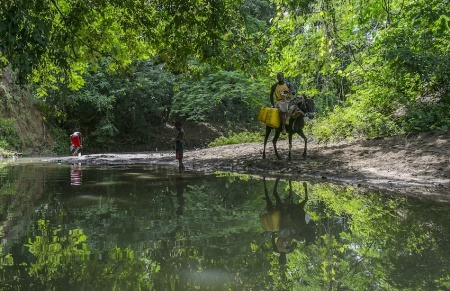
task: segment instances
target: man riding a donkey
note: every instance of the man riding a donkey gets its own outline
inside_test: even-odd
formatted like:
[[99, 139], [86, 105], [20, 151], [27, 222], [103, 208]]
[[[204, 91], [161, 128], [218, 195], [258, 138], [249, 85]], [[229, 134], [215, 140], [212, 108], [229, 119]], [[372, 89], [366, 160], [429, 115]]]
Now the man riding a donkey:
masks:
[[282, 134], [286, 134], [285, 123], [286, 125], [289, 102], [292, 98], [294, 90], [289, 82], [285, 82], [284, 75], [281, 71], [277, 75], [278, 82], [272, 85], [270, 93], [270, 101], [273, 108], [278, 108], [281, 116]]
[[276, 144], [281, 132], [284, 134], [288, 133], [289, 147], [289, 160], [291, 159], [292, 137], [295, 133], [299, 134], [304, 140], [304, 149], [303, 156], [306, 157], [307, 143], [307, 139], [303, 131], [305, 123], [305, 117], [313, 117], [314, 107], [314, 101], [304, 96], [295, 96], [294, 91], [290, 83], [285, 81], [283, 72], [279, 72], [277, 75], [278, 82], [271, 87], [270, 98], [271, 105], [279, 110], [281, 118], [280, 126], [276, 128], [266, 125], [266, 131], [264, 141], [263, 159], [265, 156], [265, 150], [267, 141], [272, 129], [275, 129], [275, 135], [272, 142], [273, 144], [275, 153], [278, 159], [281, 159], [278, 153]]

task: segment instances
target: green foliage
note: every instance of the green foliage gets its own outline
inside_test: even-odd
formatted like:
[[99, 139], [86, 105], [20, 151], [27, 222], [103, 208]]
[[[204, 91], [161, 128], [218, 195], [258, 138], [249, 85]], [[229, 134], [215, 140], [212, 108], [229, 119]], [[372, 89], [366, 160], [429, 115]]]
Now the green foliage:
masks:
[[[390, 1], [388, 5], [384, 5], [379, 1], [369, 1], [363, 2], [350, 0], [344, 2], [331, 0], [322, 3], [310, 1], [300, 4], [295, 4], [291, 1], [277, 1], [277, 14], [272, 23], [272, 42], [268, 51], [272, 73], [281, 70], [296, 83], [298, 91], [316, 96], [316, 103], [322, 118], [317, 119], [315, 133], [318, 138], [323, 140], [395, 134], [413, 130], [447, 129], [448, 120], [445, 116], [448, 112], [448, 105], [450, 65], [448, 56], [450, 51], [450, 37], [448, 10], [448, 3], [440, 1]], [[399, 118], [399, 111], [407, 112]], [[307, 9], [301, 9], [302, 4], [306, 4]]]
[[107, 73], [108, 62], [106, 61], [103, 68], [89, 74], [85, 76], [87, 84], [81, 89], [74, 92], [67, 91], [68, 96], [61, 96], [61, 91], [56, 91], [48, 95], [46, 104], [58, 109], [52, 113], [53, 117], [68, 134], [76, 130], [88, 133], [84, 142], [92, 148], [112, 147], [115, 143], [143, 143], [152, 137], [148, 127], [159, 126], [164, 123], [164, 109], [170, 107], [172, 101], [174, 76], [164, 70], [164, 66], [155, 64], [151, 62], [136, 62], [129, 66], [127, 70], [114, 73]]
[[237, 133], [229, 132], [228, 136], [226, 137], [223, 136], [215, 139], [215, 140], [208, 144], [209, 147], [213, 147], [218, 146], [233, 144], [247, 143], [256, 142], [261, 142], [262, 138], [260, 133], [254, 132], [242, 131], [244, 132]]
[[53, 285], [58, 287], [60, 281], [70, 276], [70, 283], [76, 285], [77, 283], [86, 281], [94, 283], [99, 289], [131, 289], [136, 288], [153, 289], [153, 283], [151, 279], [159, 270], [158, 264], [146, 258], [135, 258], [133, 250], [126, 248], [115, 247], [106, 252], [106, 259], [100, 268], [92, 262], [91, 257], [92, 253], [88, 243], [88, 236], [85, 235], [82, 229], [75, 229], [69, 230], [67, 234], [61, 229], [50, 229], [46, 220], [39, 220], [37, 230], [40, 235], [30, 238], [25, 246], [29, 249], [30, 253], [34, 256], [35, 260], [29, 263], [28, 270], [29, 277], [34, 279], [36, 284], [39, 286]]
[[246, 75], [236, 72], [217, 71], [209, 74], [200, 80], [188, 79], [188, 78], [180, 80], [175, 90], [173, 102], [172, 113], [185, 117], [189, 120], [202, 121], [216, 121], [233, 124], [248, 123], [255, 122], [257, 113], [262, 104], [268, 103], [267, 88], [263, 83], [256, 79], [249, 79]]
[[382, 136], [390, 135], [395, 133], [399, 133], [399, 128], [393, 120], [374, 110], [370, 111], [358, 110], [357, 106], [343, 108], [338, 106], [325, 117], [319, 117], [310, 128], [313, 134], [317, 139], [319, 141], [337, 141], [347, 139]]
[[[273, 79], [276, 72], [282, 70], [299, 92], [315, 97], [319, 118], [315, 121], [313, 130], [318, 140], [336, 140], [344, 138], [369, 137], [422, 130], [445, 130], [449, 128], [448, 111], [450, 100], [450, 20], [447, 1], [434, 0], [402, 1], [355, 0], [299, 1], [285, 0], [182, 1], [127, 1], [101, 0], [90, 2], [71, 0], [6, 0], [0, 2], [0, 67], [11, 66], [17, 71], [20, 81], [32, 81], [38, 84], [37, 93], [45, 101], [41, 105], [43, 113], [67, 132], [79, 129], [89, 133], [88, 143], [93, 146], [110, 145], [111, 140], [119, 138], [122, 144], [145, 143], [151, 136], [147, 128], [165, 123], [168, 111], [173, 118], [182, 117], [196, 121], [218, 121], [238, 133], [243, 128], [251, 130], [257, 127], [256, 113], [262, 105], [268, 102], [268, 71]], [[13, 136], [10, 140], [2, 139], [3, 147], [22, 145]], [[10, 108], [12, 95], [7, 93], [5, 106]]]
[[[95, 143], [99, 144], [97, 146], [110, 143], [111, 140], [114, 140], [114, 137], [118, 135], [119, 133], [118, 129], [116, 128], [108, 117], [101, 119], [94, 132], [92, 132], [92, 137], [95, 138]], [[95, 146], [95, 144], [92, 145]]]
[[274, 16], [275, 10], [269, 1], [263, 0], [242, 0], [240, 4], [239, 18], [241, 18], [241, 25], [231, 27], [221, 39], [224, 40], [220, 54], [214, 57], [219, 58], [221, 67], [230, 70], [235, 70], [241, 72], [246, 75], [256, 77], [265, 74], [268, 55], [265, 50], [270, 37], [267, 32], [270, 26], [270, 19]]
[[3, 110], [8, 111], [12, 109], [15, 102], [14, 103], [14, 98], [11, 94], [10, 90], [5, 85], [2, 81], [0, 84], [0, 98], [2, 102], [0, 108]]
[[200, 60], [208, 60], [214, 58], [226, 60], [226, 54], [222, 54], [222, 37], [227, 35], [229, 30], [239, 31], [241, 21], [239, 15], [239, 1], [198, 1], [194, 2], [184, 1], [148, 1], [132, 0], [126, 1], [100, 0], [91, 2], [72, 0], [44, 0], [40, 1], [28, 0], [5, 0], [0, 3], [0, 29], [1, 57], [6, 59], [18, 71], [21, 81], [32, 76], [34, 82], [41, 84], [41, 94], [46, 94], [46, 90], [53, 89], [61, 82], [68, 84], [71, 89], [81, 88], [85, 82], [82, 78], [91, 65], [106, 57], [110, 60], [108, 68], [109, 72], [125, 67], [133, 61], [155, 56], [175, 69], [182, 69], [186, 67], [188, 57], [194, 57]]
[[6, 150], [20, 149], [23, 145], [23, 141], [20, 137], [19, 131], [15, 125], [15, 118], [0, 118], [0, 148], [4, 154], [8, 155]]
[[413, 107], [409, 107], [407, 112], [405, 116], [399, 122], [402, 126], [407, 132], [428, 131], [428, 130], [437, 131], [446, 131], [450, 130], [450, 103], [440, 104], [432, 103], [419, 104]]
[[55, 141], [55, 142], [52, 147], [53, 148], [48, 149], [49, 151], [48, 155], [49, 154], [53, 154], [55, 153], [61, 155], [66, 155], [71, 152], [70, 151], [69, 146], [70, 146], [69, 137], [66, 132], [65, 132], [60, 128], [56, 126], [51, 126], [49, 132], [50, 134]]

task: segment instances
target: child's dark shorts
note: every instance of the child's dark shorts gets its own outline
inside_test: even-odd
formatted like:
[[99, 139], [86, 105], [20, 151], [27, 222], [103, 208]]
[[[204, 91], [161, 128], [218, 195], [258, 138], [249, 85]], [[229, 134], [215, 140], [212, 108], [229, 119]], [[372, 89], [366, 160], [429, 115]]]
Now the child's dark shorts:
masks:
[[176, 141], [176, 159], [180, 160], [181, 159], [183, 158], [183, 143], [178, 141], [177, 143]]

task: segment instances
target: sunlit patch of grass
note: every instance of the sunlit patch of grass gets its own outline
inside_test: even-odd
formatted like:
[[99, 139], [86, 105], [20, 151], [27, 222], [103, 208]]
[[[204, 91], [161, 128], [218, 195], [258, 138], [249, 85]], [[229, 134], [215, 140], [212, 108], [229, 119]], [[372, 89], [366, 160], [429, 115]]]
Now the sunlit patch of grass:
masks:
[[213, 147], [225, 145], [235, 144], [246, 143], [257, 142], [261, 142], [263, 138], [263, 136], [258, 132], [253, 132], [243, 131], [245, 132], [235, 133], [229, 132], [227, 137], [224, 136], [217, 138], [208, 145], [209, 147]]

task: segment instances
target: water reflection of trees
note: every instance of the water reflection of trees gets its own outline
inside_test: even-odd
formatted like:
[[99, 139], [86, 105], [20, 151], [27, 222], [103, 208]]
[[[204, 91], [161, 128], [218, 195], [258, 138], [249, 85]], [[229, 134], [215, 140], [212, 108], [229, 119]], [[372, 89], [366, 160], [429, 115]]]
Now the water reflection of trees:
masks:
[[[304, 288], [351, 289], [363, 290], [390, 289], [407, 289], [411, 290], [448, 288], [450, 281], [447, 272], [449, 266], [448, 257], [444, 253], [449, 246], [448, 234], [449, 230], [448, 224], [436, 223], [439, 219], [429, 219], [429, 211], [438, 212], [441, 206], [437, 205], [425, 208], [422, 204], [408, 203], [407, 199], [393, 199], [377, 193], [367, 194], [351, 189], [343, 189], [339, 187], [324, 184], [315, 186], [308, 209], [317, 225], [316, 232], [318, 238], [313, 245], [300, 244], [295, 251], [290, 254], [287, 266], [284, 270], [286, 278], [281, 281], [282, 276], [274, 276], [275, 283], [288, 289]], [[441, 214], [445, 213], [443, 209], [449, 208], [443, 205]], [[274, 267], [271, 271], [276, 274]]]
[[0, 185], [0, 215], [1, 231], [0, 235], [1, 241], [1, 246], [3, 251], [7, 251], [9, 247], [18, 237], [22, 235], [22, 232], [30, 223], [31, 218], [34, 214], [34, 207], [38, 201], [42, 199], [44, 194], [45, 186], [44, 182], [49, 173], [46, 169], [37, 169], [33, 167], [4, 165], [0, 165], [1, 176]]
[[[392, 199], [377, 193], [364, 193], [353, 189], [324, 184], [307, 184], [308, 200], [303, 205], [304, 212], [310, 214], [315, 240], [309, 244], [298, 236], [296, 248], [289, 253], [285, 265], [281, 266], [273, 252], [271, 237], [265, 235], [258, 216], [266, 210], [263, 180], [225, 174], [213, 179], [205, 176], [187, 177], [186, 181], [176, 176], [144, 177], [145, 173], [135, 173], [140, 180], [135, 183], [105, 183], [119, 179], [118, 174], [95, 172], [95, 180], [105, 182], [103, 186], [89, 184], [91, 172], [86, 171], [83, 178], [83, 194], [53, 195], [37, 207], [38, 211], [32, 216], [19, 244], [1, 252], [0, 287], [7, 289], [12, 286], [27, 288], [32, 283], [37, 289], [52, 286], [58, 289], [63, 286], [80, 286], [104, 289], [119, 288], [126, 290], [138, 288], [164, 290], [186, 290], [208, 286], [220, 289], [258, 290], [267, 289], [293, 290], [304, 289], [444, 289], [449, 286], [447, 250], [449, 246], [448, 205], [426, 205], [402, 198]], [[292, 203], [299, 204], [305, 200], [306, 191], [303, 181], [280, 181], [280, 199], [292, 190]], [[267, 187], [273, 190], [276, 180], [267, 180]], [[62, 189], [56, 187], [52, 191], [63, 193]]]

